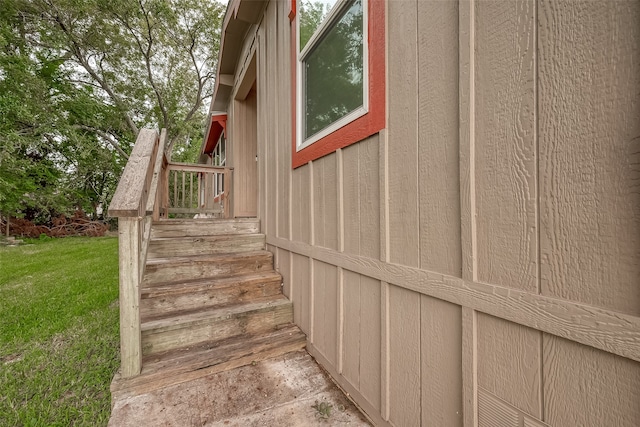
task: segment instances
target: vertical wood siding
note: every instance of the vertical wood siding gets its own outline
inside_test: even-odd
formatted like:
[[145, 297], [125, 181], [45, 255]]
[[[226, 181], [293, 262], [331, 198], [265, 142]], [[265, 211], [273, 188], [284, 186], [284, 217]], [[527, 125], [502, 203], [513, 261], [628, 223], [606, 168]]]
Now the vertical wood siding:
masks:
[[534, 3], [530, 0], [477, 2], [475, 13], [475, 88], [475, 179], [478, 257], [478, 280], [537, 293], [537, 243], [536, 194], [535, 87], [534, 56], [535, 43], [534, 22]]
[[239, 144], [234, 144], [234, 177], [235, 175], [233, 192], [234, 200], [234, 215], [241, 217], [251, 217], [257, 215], [257, 201], [258, 179], [255, 158], [257, 151], [257, 115], [256, 92], [250, 91], [246, 99], [242, 101], [233, 101], [234, 107], [233, 122], [233, 137], [238, 141], [243, 141]]
[[542, 291], [546, 295], [578, 301], [640, 316], [640, 242], [638, 235], [640, 212], [640, 100], [640, 3], [631, 1], [574, 3], [541, 1], [539, 5], [540, 150]]
[[[631, 0], [582, 2], [556, 0], [472, 1], [408, 0], [387, 2], [388, 122], [384, 132], [298, 168], [291, 170], [291, 125], [290, 26], [288, 1], [270, 1], [257, 31], [258, 101], [259, 216], [284, 280], [284, 292], [294, 301], [294, 321], [308, 334], [308, 349], [378, 425], [413, 426], [495, 426], [640, 425], [640, 186], [640, 3]], [[604, 340], [598, 334], [613, 330]]]
[[390, 261], [413, 266], [420, 266], [419, 228], [418, 165], [418, 100], [416, 96], [416, 89], [418, 85], [417, 17], [417, 0], [389, 1], [387, 9], [388, 21], [395, 24], [388, 27], [388, 45], [395, 47], [388, 50], [388, 133], [389, 155], [388, 159], [389, 177], [389, 217]]
[[553, 336], [545, 333], [544, 342], [544, 395], [545, 421], [551, 426], [567, 426], [572, 425], [590, 427], [613, 425], [628, 427], [637, 426], [640, 419], [640, 368], [638, 363], [630, 360]]
[[461, 278], [460, 195], [459, 170], [458, 76], [450, 70], [458, 70], [458, 1], [449, 0], [431, 2], [418, 1], [417, 17], [419, 78], [417, 83], [418, 105], [418, 152], [420, 268], [438, 271]]

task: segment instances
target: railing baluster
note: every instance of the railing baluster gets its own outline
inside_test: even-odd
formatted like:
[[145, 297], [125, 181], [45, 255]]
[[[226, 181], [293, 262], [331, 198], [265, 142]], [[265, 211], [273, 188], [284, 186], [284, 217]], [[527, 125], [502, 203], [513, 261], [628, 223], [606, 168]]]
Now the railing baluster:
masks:
[[177, 186], [178, 172], [176, 171], [174, 171], [172, 175], [173, 177], [174, 187], [173, 198], [173, 202], [174, 206], [178, 207], [179, 206], [179, 202], [177, 197], [178, 193], [177, 188], [179, 187]]
[[183, 208], [186, 208], [186, 195], [185, 191], [186, 177], [184, 169], [182, 172], [182, 190], [181, 199], [182, 203], [181, 204]]
[[209, 209], [211, 208], [210, 203], [210, 198], [209, 194], [210, 188], [210, 178], [209, 173], [205, 173], [205, 188], [204, 192], [205, 196], [205, 209]]
[[189, 196], [190, 194], [189, 201], [189, 208], [193, 208], [193, 172], [189, 172]]
[[204, 206], [203, 202], [204, 200], [204, 195], [201, 191], [201, 183], [202, 179], [200, 174], [199, 173], [198, 180], [198, 208], [203, 208]]
[[218, 183], [217, 179], [218, 175], [215, 171], [213, 174], [214, 198], [218, 196], [219, 194], [218, 187]]

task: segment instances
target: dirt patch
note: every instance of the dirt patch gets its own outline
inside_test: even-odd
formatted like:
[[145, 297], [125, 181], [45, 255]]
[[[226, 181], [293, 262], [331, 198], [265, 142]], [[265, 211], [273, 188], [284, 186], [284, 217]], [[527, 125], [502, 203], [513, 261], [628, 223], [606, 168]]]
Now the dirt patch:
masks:
[[0, 361], [3, 365], [7, 365], [9, 364], [18, 362], [22, 360], [23, 360], [24, 356], [22, 353], [16, 353], [14, 354], [8, 355], [1, 358], [0, 357]]
[[231, 370], [222, 372], [136, 396], [127, 397], [115, 402], [109, 426], [128, 427], [137, 427], [141, 425], [185, 425], [185, 420], [193, 425], [212, 427], [217, 426], [223, 427], [278, 426], [286, 427], [339, 425], [362, 426], [370, 425], [354, 405], [333, 383], [305, 351], [298, 351]]

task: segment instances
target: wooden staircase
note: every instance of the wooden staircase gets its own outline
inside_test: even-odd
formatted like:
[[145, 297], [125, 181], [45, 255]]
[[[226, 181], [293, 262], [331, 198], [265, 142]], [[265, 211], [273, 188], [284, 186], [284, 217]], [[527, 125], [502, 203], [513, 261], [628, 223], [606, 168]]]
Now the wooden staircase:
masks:
[[273, 255], [265, 249], [265, 236], [259, 233], [259, 221], [254, 219], [199, 220], [160, 220], [152, 224], [145, 271], [140, 290], [140, 306], [142, 353], [142, 370], [140, 375], [128, 378], [115, 377], [111, 389], [114, 398], [139, 393], [240, 366], [303, 348], [307, 338], [293, 323], [293, 305], [281, 292], [282, 277], [273, 269]]

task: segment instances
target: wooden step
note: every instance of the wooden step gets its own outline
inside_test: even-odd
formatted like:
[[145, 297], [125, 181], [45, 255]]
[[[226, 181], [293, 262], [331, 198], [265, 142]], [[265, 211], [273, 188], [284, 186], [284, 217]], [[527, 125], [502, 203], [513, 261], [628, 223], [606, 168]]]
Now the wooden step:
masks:
[[262, 234], [233, 234], [231, 235], [195, 236], [154, 238], [150, 241], [147, 258], [150, 259], [177, 256], [185, 256], [200, 255], [218, 253], [232, 253], [265, 250], [265, 236]]
[[271, 331], [284, 324], [291, 323], [293, 319], [292, 303], [283, 295], [278, 295], [254, 300], [250, 303], [203, 310], [176, 315], [170, 317], [146, 321], [141, 324], [143, 355], [149, 355], [184, 347], [192, 346], [204, 342], [217, 341], [244, 334], [255, 334]]
[[141, 317], [143, 321], [154, 319], [173, 312], [236, 304], [247, 302], [257, 298], [279, 295], [281, 291], [282, 277], [276, 271], [268, 271], [234, 276], [226, 278], [214, 279], [206, 279], [191, 281], [183, 281], [155, 286], [150, 286], [141, 290]]
[[157, 284], [196, 279], [229, 277], [233, 275], [269, 271], [273, 269], [273, 255], [265, 250], [259, 251], [243, 252], [232, 254], [217, 254], [182, 257], [155, 258], [147, 261], [142, 285], [143, 289], [153, 284]]
[[242, 218], [240, 219], [176, 219], [162, 220], [153, 222], [151, 232], [151, 238], [172, 237], [182, 237], [193, 236], [198, 237], [210, 235], [245, 234], [260, 233], [260, 223], [258, 219], [252, 218]]
[[228, 340], [211, 343], [203, 343], [198, 346], [177, 349], [173, 351], [144, 357], [142, 373], [138, 376], [124, 379], [117, 373], [111, 385], [112, 401], [123, 397], [142, 394], [164, 387], [188, 381], [274, 357], [304, 348], [306, 343], [306, 337], [296, 325], [288, 324], [277, 330], [273, 330], [259, 335], [235, 337]]

